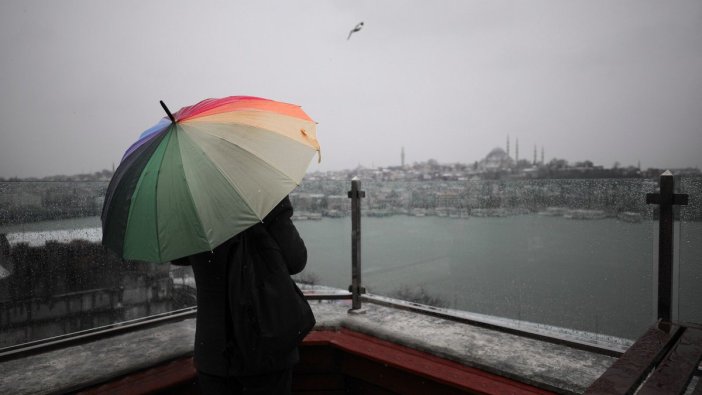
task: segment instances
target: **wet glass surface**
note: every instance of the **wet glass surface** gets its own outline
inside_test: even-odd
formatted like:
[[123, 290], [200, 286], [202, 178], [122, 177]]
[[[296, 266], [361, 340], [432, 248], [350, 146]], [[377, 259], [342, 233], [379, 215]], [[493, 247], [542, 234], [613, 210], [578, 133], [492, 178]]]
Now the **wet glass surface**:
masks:
[[[632, 339], [642, 335], [654, 316], [653, 291], [654, 231], [657, 227], [652, 207], [645, 204], [645, 194], [656, 191], [657, 181], [644, 179], [609, 179], [605, 180], [409, 181], [363, 181], [362, 226], [363, 284], [369, 292], [417, 302], [536, 323], [542, 326], [589, 332], [595, 339], [616, 336]], [[106, 183], [0, 182], [0, 332], [5, 346], [195, 305], [194, 281], [190, 268], [123, 261], [100, 245], [100, 212]], [[295, 277], [297, 281], [347, 289], [351, 281], [350, 180], [307, 180], [290, 195], [295, 211], [294, 220], [309, 250], [307, 269]], [[692, 214], [683, 212], [680, 251], [680, 316], [700, 321], [699, 260], [702, 242], [699, 238], [699, 200], [691, 197]], [[699, 195], [700, 184], [699, 179], [683, 181], [683, 187]]]
[[679, 248], [679, 268], [678, 311], [680, 321], [702, 323], [702, 177], [688, 177], [680, 177], [678, 192], [688, 194], [688, 205], [679, 207], [680, 220], [679, 233], [677, 236]]
[[99, 218], [107, 182], [5, 182], [0, 184], [0, 347], [4, 347], [147, 316], [194, 305], [194, 294], [188, 284], [187, 270], [173, 270], [170, 264], [158, 265], [144, 262], [124, 261], [100, 244], [102, 232]]
[[[432, 181], [428, 182], [364, 181], [362, 231], [363, 283], [369, 292], [439, 306], [590, 332], [594, 337], [608, 335], [635, 339], [651, 324], [653, 315], [652, 291], [653, 229], [652, 207], [645, 205], [645, 193], [656, 191], [656, 181], [643, 179], [593, 180]], [[309, 275], [323, 284], [347, 289], [350, 282], [350, 217], [330, 218], [322, 211], [320, 220], [296, 222], [310, 250]], [[335, 192], [350, 202], [344, 192], [351, 188], [349, 181]], [[306, 210], [304, 203], [295, 209]]]

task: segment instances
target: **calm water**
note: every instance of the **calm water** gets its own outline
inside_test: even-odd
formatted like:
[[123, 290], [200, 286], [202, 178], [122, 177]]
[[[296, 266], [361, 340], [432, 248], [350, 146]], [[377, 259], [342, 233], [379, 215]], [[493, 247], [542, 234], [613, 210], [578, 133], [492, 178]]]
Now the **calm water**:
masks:
[[[455, 219], [442, 217], [412, 217], [362, 218], [363, 256], [363, 281], [369, 292], [391, 295], [404, 286], [423, 287], [428, 294], [439, 298], [450, 307], [471, 311], [629, 338], [637, 338], [654, 319], [653, 290], [654, 238], [657, 222], [626, 223], [616, 219], [578, 220], [537, 215], [525, 215], [500, 218]], [[350, 218], [302, 222], [297, 225], [311, 252], [306, 271], [314, 274], [320, 283], [347, 289], [350, 282]], [[681, 318], [702, 322], [702, 295], [699, 290], [702, 270], [699, 259], [702, 254], [702, 239], [684, 244], [683, 253], [689, 259], [681, 264]], [[686, 241], [702, 233], [701, 223], [688, 223], [683, 226]]]
[[[616, 219], [578, 220], [538, 215], [523, 215], [510, 217], [457, 219], [442, 217], [418, 217], [400, 216], [362, 219], [363, 256], [363, 283], [370, 292], [390, 296], [404, 287], [421, 288], [451, 308], [630, 338], [638, 337], [654, 318], [653, 280], [656, 222], [627, 223]], [[308, 247], [309, 257], [306, 276], [316, 277], [317, 283], [346, 289], [350, 282], [350, 218], [325, 218], [319, 221], [300, 221], [296, 223]], [[677, 227], [683, 233], [680, 242], [680, 319], [702, 322], [702, 222], [689, 222]], [[100, 227], [99, 218], [56, 221], [0, 228], [1, 233]], [[86, 232], [86, 239], [95, 236]]]

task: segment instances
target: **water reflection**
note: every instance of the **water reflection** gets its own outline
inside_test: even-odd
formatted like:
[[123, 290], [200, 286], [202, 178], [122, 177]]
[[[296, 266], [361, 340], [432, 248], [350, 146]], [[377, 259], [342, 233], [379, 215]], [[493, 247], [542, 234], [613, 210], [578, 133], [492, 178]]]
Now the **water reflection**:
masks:
[[80, 235], [92, 235], [94, 231], [75, 230], [0, 234], [0, 265], [4, 274], [0, 279], [0, 348], [16, 344], [165, 312], [194, 305], [195, 299], [193, 290], [184, 280], [187, 274], [180, 272], [180, 279], [175, 281], [170, 271], [170, 265], [122, 260], [99, 244], [99, 240], [79, 239]]

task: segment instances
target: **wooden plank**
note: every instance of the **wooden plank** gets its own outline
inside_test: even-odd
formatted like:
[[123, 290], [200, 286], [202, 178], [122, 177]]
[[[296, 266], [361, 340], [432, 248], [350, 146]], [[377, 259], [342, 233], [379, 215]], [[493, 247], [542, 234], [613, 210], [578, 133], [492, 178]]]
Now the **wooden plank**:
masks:
[[684, 331], [676, 343], [650, 377], [644, 384], [638, 393], [641, 395], [663, 395], [680, 394], [684, 393], [702, 358], [702, 330], [687, 327]]
[[642, 336], [599, 378], [584, 392], [589, 395], [631, 394], [636, 390], [656, 364], [661, 360], [672, 346], [682, 330], [679, 326], [665, 322], [658, 322]]
[[119, 379], [100, 385], [77, 392], [80, 395], [95, 395], [99, 394], [106, 395], [123, 395], [145, 394], [168, 390], [169, 388], [184, 386], [190, 387], [190, 384], [195, 381], [196, 373], [193, 363], [193, 357], [187, 357], [178, 359], [147, 369], [127, 375]]
[[337, 332], [325, 332], [329, 338], [329, 343], [344, 352], [343, 358], [353, 354], [369, 360], [378, 362], [381, 366], [391, 366], [423, 380], [432, 381], [460, 389], [466, 393], [503, 394], [551, 394], [552, 392], [474, 368], [468, 367], [455, 362], [357, 332], [344, 329]]
[[384, 394], [423, 395], [427, 394], [438, 395], [457, 395], [475, 392], [454, 387], [441, 383], [401, 370], [389, 365], [348, 353], [344, 355], [342, 366], [342, 374], [356, 379], [353, 393]]

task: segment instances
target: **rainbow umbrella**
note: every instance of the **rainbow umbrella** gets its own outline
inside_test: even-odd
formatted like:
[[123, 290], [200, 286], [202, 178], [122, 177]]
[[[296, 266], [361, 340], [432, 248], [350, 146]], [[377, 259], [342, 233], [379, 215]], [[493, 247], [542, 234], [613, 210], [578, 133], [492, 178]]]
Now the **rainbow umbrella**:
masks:
[[171, 114], [165, 104], [161, 103], [168, 116], [141, 134], [140, 138], [126, 151], [108, 187], [102, 212], [103, 244], [124, 258], [155, 262], [165, 262], [200, 252], [208, 251], [259, 221], [299, 184], [313, 156], [320, 151], [316, 136], [316, 124], [299, 106], [255, 97], [234, 96], [218, 99], [208, 99]]

